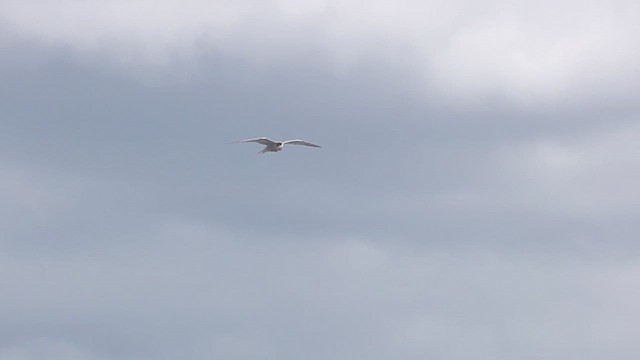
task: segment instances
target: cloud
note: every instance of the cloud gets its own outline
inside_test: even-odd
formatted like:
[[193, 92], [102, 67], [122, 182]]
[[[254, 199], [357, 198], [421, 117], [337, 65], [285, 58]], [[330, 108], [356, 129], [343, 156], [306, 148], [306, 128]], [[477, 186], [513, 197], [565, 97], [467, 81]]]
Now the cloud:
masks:
[[[623, 1], [551, 2], [513, 2], [498, 0], [477, 4], [461, 0], [452, 2], [433, 1], [425, 2], [357, 1], [343, 2], [315, 0], [301, 4], [290, 1], [191, 1], [187, 2], [165, 1], [56, 2], [11, 0], [2, 2], [2, 11], [6, 29], [17, 37], [55, 46], [66, 46], [85, 56], [105, 55], [111, 62], [134, 65], [139, 63], [160, 65], [192, 63], [208, 52], [225, 54], [255, 64], [267, 64], [293, 58], [321, 60], [333, 68], [348, 71], [357, 64], [374, 57], [392, 67], [409, 68], [421, 75], [422, 85], [431, 96], [477, 105], [498, 98], [524, 106], [539, 104], [561, 106], [578, 101], [582, 103], [598, 102], [612, 91], [622, 95], [636, 88], [638, 71], [640, 42], [637, 37], [640, 21], [637, 4]], [[135, 65], [137, 72], [145, 68]]]
[[[511, 2], [269, 1], [265, 2], [81, 1], [6, 1], [1, 2], [3, 52], [0, 89], [0, 216], [0, 360], [42, 358], [42, 354], [75, 359], [207, 359], [211, 358], [334, 359], [514, 358], [521, 359], [637, 359], [638, 307], [638, 197], [631, 191], [640, 180], [637, 145], [637, 5], [623, 2]], [[224, 143], [253, 136], [302, 137], [323, 145], [322, 149], [295, 148], [272, 156], [256, 156], [259, 147]]]
[[33, 339], [21, 344], [12, 345], [6, 348], [0, 349], [0, 359], [5, 360], [33, 360], [45, 358], [56, 359], [81, 360], [90, 360], [97, 359], [90, 354], [84, 351], [73, 344], [63, 341], [59, 341], [48, 339]]
[[66, 214], [72, 212], [75, 205], [71, 190], [77, 183], [74, 179], [64, 176], [51, 176], [51, 174], [44, 175], [40, 171], [26, 167], [6, 166], [0, 166], [0, 218], [0, 229], [4, 235], [0, 244], [5, 245], [17, 245], [20, 241], [24, 232], [30, 232], [34, 229], [42, 228], [49, 224], [56, 223], [62, 220]]
[[633, 337], [610, 335], [633, 333], [633, 324], [625, 314], [637, 313], [638, 293], [628, 287], [638, 273], [634, 262], [570, 257], [560, 254], [514, 255], [466, 247], [444, 250], [414, 251], [356, 238], [318, 238], [304, 243], [265, 236], [259, 241], [176, 219], [166, 219], [138, 231], [139, 240], [121, 251], [114, 251], [108, 243], [86, 254], [61, 257], [51, 253], [17, 257], [2, 256], [2, 272], [18, 275], [3, 284], [7, 294], [1, 300], [3, 320], [0, 331], [10, 343], [1, 353], [7, 357], [19, 354], [26, 359], [43, 347], [54, 354], [92, 354], [75, 358], [106, 359], [116, 356], [163, 359], [183, 354], [193, 359], [230, 355], [252, 359], [260, 353], [269, 358], [296, 358], [305, 353], [310, 359], [342, 358], [361, 356], [374, 359], [392, 356], [405, 359], [428, 355], [464, 359], [472, 355], [491, 359], [497, 354], [532, 356], [542, 353], [553, 359], [580, 356], [595, 358], [612, 350], [623, 360], [639, 352]]
[[638, 210], [637, 204], [640, 200], [637, 195], [629, 191], [640, 178], [640, 153], [636, 145], [639, 140], [640, 128], [634, 124], [627, 123], [610, 129], [559, 139], [544, 139], [519, 145], [514, 149], [503, 149], [509, 161], [505, 168], [511, 169], [518, 178], [517, 184], [524, 187], [517, 191], [521, 194], [530, 193], [529, 202], [541, 206], [548, 211], [597, 218], [615, 214], [619, 215], [632, 213]]

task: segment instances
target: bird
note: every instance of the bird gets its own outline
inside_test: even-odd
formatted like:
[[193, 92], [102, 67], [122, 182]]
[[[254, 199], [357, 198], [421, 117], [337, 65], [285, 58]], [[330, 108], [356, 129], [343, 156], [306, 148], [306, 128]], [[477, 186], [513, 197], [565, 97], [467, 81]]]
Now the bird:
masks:
[[282, 150], [283, 146], [288, 144], [295, 145], [301, 145], [319, 148], [321, 148], [321, 146], [297, 139], [293, 140], [279, 141], [274, 141], [269, 139], [265, 137], [261, 137], [257, 138], [236, 141], [233, 143], [249, 142], [253, 142], [265, 145], [265, 148], [257, 154], [262, 154], [268, 152], [278, 152]]

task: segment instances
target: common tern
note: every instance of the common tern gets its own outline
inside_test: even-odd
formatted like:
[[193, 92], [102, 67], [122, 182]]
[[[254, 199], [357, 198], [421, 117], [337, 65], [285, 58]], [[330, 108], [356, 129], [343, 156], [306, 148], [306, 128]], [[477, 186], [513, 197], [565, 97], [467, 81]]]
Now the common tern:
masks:
[[258, 153], [261, 154], [268, 152], [278, 152], [282, 150], [283, 146], [288, 144], [295, 145], [301, 145], [319, 148], [321, 148], [321, 146], [297, 139], [293, 140], [279, 141], [274, 141], [269, 139], [265, 137], [259, 137], [261, 138], [256, 138], [237, 141], [234, 143], [249, 142], [253, 142], [265, 145], [265, 148]]

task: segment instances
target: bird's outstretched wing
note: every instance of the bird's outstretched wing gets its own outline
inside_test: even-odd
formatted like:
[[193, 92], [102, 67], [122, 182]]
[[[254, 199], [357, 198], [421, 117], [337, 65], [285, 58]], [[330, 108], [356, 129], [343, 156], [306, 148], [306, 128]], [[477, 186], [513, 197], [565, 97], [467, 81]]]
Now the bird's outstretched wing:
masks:
[[247, 142], [254, 142], [259, 143], [266, 146], [273, 146], [277, 143], [265, 137], [261, 137], [259, 138], [249, 139], [237, 141], [234, 143]]
[[321, 148], [321, 146], [307, 142], [302, 140], [297, 139], [295, 140], [288, 140], [283, 142], [283, 146], [284, 144], [303, 145], [313, 147]]

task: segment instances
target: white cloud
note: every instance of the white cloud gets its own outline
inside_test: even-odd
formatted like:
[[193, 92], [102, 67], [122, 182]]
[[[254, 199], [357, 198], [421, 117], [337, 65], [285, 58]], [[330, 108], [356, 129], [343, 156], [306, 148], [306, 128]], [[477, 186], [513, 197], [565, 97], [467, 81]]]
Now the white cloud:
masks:
[[535, 201], [557, 211], [598, 217], [614, 214], [635, 212], [639, 211], [640, 195], [633, 190], [640, 181], [640, 150], [637, 145], [640, 141], [640, 127], [634, 125], [622, 127], [580, 138], [556, 141], [546, 140], [523, 146], [519, 152], [521, 157], [515, 166], [521, 170], [523, 185], [529, 188], [531, 195], [537, 197]]
[[444, 204], [456, 208], [478, 209], [490, 205], [515, 209], [527, 209], [555, 215], [593, 219], [605, 219], [639, 211], [640, 196], [633, 190], [640, 181], [640, 151], [637, 145], [640, 140], [640, 129], [637, 125], [626, 124], [606, 131], [579, 133], [569, 137], [546, 138], [509, 146], [502, 146], [496, 149], [492, 172], [497, 176], [486, 187], [468, 192], [453, 193], [444, 196]]
[[637, 5], [596, 1], [580, 2], [524, 2], [508, 3], [497, 1], [488, 6], [483, 15], [471, 19], [460, 27], [441, 50], [443, 56], [436, 56], [435, 74], [447, 84], [451, 92], [473, 95], [482, 94], [512, 97], [525, 104], [529, 103], [528, 98], [542, 97], [560, 104], [564, 101], [571, 100], [571, 92], [581, 92], [581, 85], [591, 88], [596, 84], [614, 80], [619, 81], [630, 75], [636, 76], [638, 67], [631, 62], [636, 62], [640, 41], [637, 36], [639, 15]]
[[569, 220], [583, 220], [596, 225], [607, 234], [592, 234], [597, 238], [608, 237], [611, 242], [615, 236], [632, 230], [625, 230], [625, 226], [634, 226], [633, 216], [640, 211], [640, 194], [634, 190], [640, 182], [640, 149], [637, 145], [640, 141], [640, 127], [632, 122], [612, 121], [608, 129], [584, 130], [561, 136], [545, 136], [527, 141], [497, 146], [486, 160], [484, 172], [473, 182], [463, 184], [440, 194], [438, 204], [444, 210], [468, 212], [477, 214], [485, 211], [539, 214], [553, 218]]
[[640, 49], [640, 5], [631, 1], [518, 1], [495, 0], [481, 4], [467, 1], [370, 1], [354, 0], [347, 2], [324, 0], [297, 2], [288, 0], [254, 1], [84, 1], [4, 0], [0, 6], [6, 28], [21, 39], [30, 39], [46, 44], [67, 46], [83, 54], [104, 54], [114, 62], [167, 64], [191, 58], [201, 52], [211, 49], [251, 62], [282, 61], [309, 51], [321, 51], [325, 60], [343, 69], [355, 65], [362, 57], [377, 56], [389, 64], [415, 70], [430, 88], [446, 98], [476, 102], [499, 97], [525, 105], [542, 102], [560, 105], [587, 97], [593, 100], [612, 91], [623, 93], [637, 87]]

